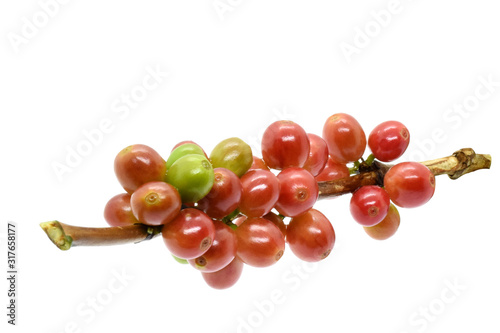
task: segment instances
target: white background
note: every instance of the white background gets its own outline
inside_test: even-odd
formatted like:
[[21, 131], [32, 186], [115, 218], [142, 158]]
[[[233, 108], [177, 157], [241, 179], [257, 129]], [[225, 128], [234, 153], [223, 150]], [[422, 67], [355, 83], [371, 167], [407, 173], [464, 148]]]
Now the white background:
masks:
[[[402, 224], [397, 236], [383, 243], [370, 239], [348, 214], [348, 197], [318, 202], [317, 207], [329, 217], [338, 235], [333, 253], [320, 264], [305, 266], [288, 250], [275, 266], [259, 270], [246, 267], [238, 284], [229, 290], [215, 291], [206, 285], [197, 271], [174, 262], [160, 239], [136, 245], [95, 248], [74, 248], [64, 253], [52, 245], [37, 224], [56, 219], [71, 225], [106, 226], [101, 213], [108, 198], [122, 191], [113, 174], [113, 159], [120, 149], [134, 143], [148, 144], [165, 156], [178, 141], [192, 139], [209, 151], [221, 140], [236, 135], [258, 148], [258, 138], [267, 125], [279, 118], [295, 120], [309, 132], [320, 134], [324, 122], [329, 115], [342, 111], [356, 117], [368, 133], [381, 121], [393, 119], [406, 123], [413, 137], [405, 159], [430, 159], [447, 155], [464, 146], [498, 157], [498, 110], [500, 106], [500, 59], [498, 7], [494, 1], [458, 1], [402, 0], [393, 8], [390, 1], [288, 1], [222, 0], [226, 12], [217, 11], [212, 1], [71, 1], [51, 8], [52, 16], [45, 22], [40, 2], [25, 0], [0, 4], [0, 132], [1, 140], [0, 175], [1, 266], [0, 313], [2, 332], [94, 332], [125, 331], [164, 332], [380, 332], [389, 333], [440, 332], [498, 332], [500, 305], [498, 178], [497, 168], [468, 175], [456, 181], [439, 176], [434, 198], [424, 207], [401, 211]], [[6, 223], [13, 220], [18, 225], [18, 326], [7, 325]], [[69, 150], [85, 144], [85, 133], [97, 129], [104, 118], [113, 126], [73, 168], [59, 179], [53, 169], [54, 162], [65, 163]], [[170, 74], [134, 108], [115, 112], [122, 96], [139, 89], [149, 67]], [[389, 9], [397, 9], [380, 25], [371, 13]], [[471, 103], [462, 114], [447, 110], [465, 102]], [[341, 49], [349, 44], [358, 50], [348, 58]], [[30, 33], [27, 25], [35, 20], [40, 27]], [[358, 31], [370, 28], [368, 41]], [[114, 275], [124, 274], [127, 280], [120, 284]], [[98, 312], [88, 304], [96, 297]], [[496, 84], [485, 86], [481, 80], [489, 80]]]

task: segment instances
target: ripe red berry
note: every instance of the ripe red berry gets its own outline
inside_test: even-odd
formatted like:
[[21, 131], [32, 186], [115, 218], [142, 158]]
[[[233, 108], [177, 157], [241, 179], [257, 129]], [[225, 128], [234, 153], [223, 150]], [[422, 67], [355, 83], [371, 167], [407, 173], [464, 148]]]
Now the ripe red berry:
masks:
[[316, 181], [329, 181], [337, 179], [345, 178], [350, 176], [349, 169], [345, 164], [338, 163], [333, 160], [329, 158], [325, 167], [320, 174], [315, 177]]
[[408, 208], [420, 206], [429, 201], [433, 196], [435, 189], [435, 177], [431, 171], [427, 167], [420, 163], [416, 162], [403, 162], [391, 167], [384, 177], [384, 186], [392, 202], [398, 206]]
[[268, 166], [265, 163], [263, 159], [256, 156], [253, 156], [253, 162], [249, 170], [260, 169], [261, 169], [269, 171], [270, 170]]
[[177, 190], [171, 185], [167, 183], [159, 181], [149, 182], [140, 186], [132, 195], [130, 200], [132, 211], [137, 220], [148, 225], [161, 225], [169, 223], [171, 221], [179, 214], [182, 204], [180, 196]]
[[272, 123], [264, 132], [261, 142], [263, 159], [270, 168], [281, 170], [290, 167], [302, 167], [308, 158], [310, 149], [309, 140], [306, 133], [302, 127], [292, 121], [283, 120]]
[[186, 140], [184, 141], [179, 142], [172, 148], [171, 152], [172, 152], [177, 148], [182, 145], [187, 144], [193, 144], [199, 146], [200, 148], [202, 147], [195, 142], [191, 140]]
[[240, 180], [235, 173], [225, 168], [214, 168], [214, 183], [209, 193], [198, 202], [198, 208], [204, 210], [210, 217], [219, 219], [228, 215], [238, 207], [241, 198], [242, 188]]
[[210, 273], [206, 273], [202, 272], [202, 276], [206, 283], [211, 287], [215, 289], [226, 289], [234, 285], [238, 281], [241, 276], [243, 270], [244, 264], [237, 256], [229, 264], [220, 270]]
[[282, 233], [285, 237], [285, 241], [286, 240], [287, 226], [284, 222], [283, 218], [280, 216], [272, 212], [270, 212], [262, 217], [267, 219], [276, 225], [280, 229]]
[[376, 126], [369, 135], [368, 144], [374, 156], [379, 160], [385, 162], [393, 161], [403, 155], [409, 144], [410, 136], [408, 129], [401, 123], [396, 121], [386, 121]]
[[330, 157], [338, 163], [345, 164], [349, 162], [353, 162], [358, 160], [362, 157], [366, 147], [366, 136], [361, 126], [354, 117], [344, 113], [340, 113], [330, 116], [327, 120], [323, 128], [323, 138], [326, 142], [328, 146]]
[[325, 167], [329, 158], [329, 154], [327, 145], [325, 141], [319, 136], [314, 134], [309, 133], [308, 136], [310, 144], [310, 149], [308, 158], [304, 164], [303, 168], [310, 172], [313, 176], [317, 176]]
[[390, 201], [389, 196], [385, 190], [378, 186], [371, 185], [367, 186], [363, 186], [354, 192], [350, 201], [350, 211], [354, 219], [360, 224], [364, 226], [374, 226], [383, 220], [386, 216], [389, 209]]
[[136, 223], [140, 223], [134, 216], [131, 208], [130, 201], [131, 195], [127, 193], [123, 193], [115, 196], [110, 199], [107, 203], [104, 210], [104, 217], [107, 223], [111, 226], [121, 226], [132, 225]]
[[211, 247], [202, 255], [194, 259], [189, 259], [188, 262], [195, 268], [203, 272], [215, 272], [227, 266], [236, 256], [237, 244], [237, 240], [235, 232], [231, 228], [221, 221], [214, 220], [215, 233]]
[[292, 217], [299, 215], [312, 208], [318, 197], [319, 193], [318, 185], [314, 177], [307, 171], [301, 168], [287, 168], [279, 173], [277, 177], [278, 177], [280, 184], [280, 194], [275, 206], [276, 210], [282, 215]]
[[140, 185], [153, 181], [161, 181], [164, 179], [166, 170], [166, 162], [155, 150], [148, 146], [139, 144], [126, 147], [118, 153], [114, 161], [114, 170], [119, 182], [128, 193], [133, 193]]
[[320, 261], [329, 255], [335, 243], [335, 232], [329, 220], [322, 213], [315, 209], [311, 209], [304, 213], [291, 219], [287, 227], [287, 241], [292, 251], [296, 256], [305, 261], [312, 262]]
[[285, 249], [285, 238], [278, 226], [264, 218], [249, 218], [240, 225], [236, 230], [238, 242], [237, 256], [250, 266], [259, 267], [266, 267], [275, 264], [282, 256]]
[[241, 177], [242, 193], [239, 208], [241, 212], [249, 217], [260, 217], [270, 212], [274, 206], [280, 194], [280, 184], [278, 179], [272, 172], [264, 170], [258, 169], [256, 170], [251, 170]]
[[163, 239], [169, 251], [175, 256], [184, 259], [191, 259], [199, 257], [208, 251], [213, 241], [215, 233], [215, 228], [211, 218], [203, 212], [194, 208], [185, 208], [177, 216], [174, 220], [164, 226], [162, 232]]

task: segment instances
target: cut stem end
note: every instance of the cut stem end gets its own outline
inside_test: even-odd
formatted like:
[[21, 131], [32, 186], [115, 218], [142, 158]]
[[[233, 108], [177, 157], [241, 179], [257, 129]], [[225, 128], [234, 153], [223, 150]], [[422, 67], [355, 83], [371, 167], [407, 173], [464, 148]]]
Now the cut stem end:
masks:
[[40, 226], [44, 231], [52, 242], [61, 250], [70, 250], [73, 240], [71, 237], [66, 235], [61, 225], [58, 221], [50, 221], [48, 222], [40, 223]]

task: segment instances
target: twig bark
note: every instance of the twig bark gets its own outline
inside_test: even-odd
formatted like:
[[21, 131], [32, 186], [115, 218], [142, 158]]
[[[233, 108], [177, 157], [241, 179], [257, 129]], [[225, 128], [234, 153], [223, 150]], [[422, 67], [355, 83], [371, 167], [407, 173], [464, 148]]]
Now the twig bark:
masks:
[[39, 224], [51, 241], [61, 250], [66, 250], [76, 246], [98, 246], [117, 245], [129, 243], [136, 243], [153, 238], [161, 233], [161, 226], [148, 226], [139, 224], [122, 227], [115, 227], [93, 228], [74, 226], [55, 221], [50, 221]]
[[[116, 245], [128, 243], [136, 243], [156, 237], [161, 233], [161, 226], [148, 226], [140, 224], [123, 227], [92, 228], [73, 226], [56, 221], [52, 221], [39, 224], [52, 242], [61, 250], [66, 250], [76, 246], [95, 246]], [[482, 169], [489, 169], [492, 161], [491, 156], [486, 154], [476, 154], [471, 148], [465, 148], [457, 151], [450, 156], [429, 161], [421, 162], [429, 168], [434, 175], [447, 175], [452, 179], [457, 179], [466, 174]], [[337, 180], [318, 183], [319, 189], [319, 199], [334, 197], [354, 192], [357, 188], [367, 185], [382, 185], [385, 174], [392, 166], [375, 161], [371, 166], [361, 165], [359, 174]]]

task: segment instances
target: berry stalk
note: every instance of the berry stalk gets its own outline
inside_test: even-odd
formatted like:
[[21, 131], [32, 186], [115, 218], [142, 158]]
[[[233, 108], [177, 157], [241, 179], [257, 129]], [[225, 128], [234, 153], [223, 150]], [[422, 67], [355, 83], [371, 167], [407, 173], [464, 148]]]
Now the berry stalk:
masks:
[[[465, 148], [457, 151], [450, 156], [428, 161], [419, 162], [428, 167], [435, 176], [442, 175], [448, 175], [450, 179], [457, 179], [466, 174], [482, 169], [490, 169], [492, 158], [487, 154], [476, 154], [472, 148]], [[361, 186], [374, 185], [383, 186], [383, 180], [385, 175], [392, 165], [382, 163], [378, 161], [376, 161], [369, 166], [365, 164], [361, 164], [359, 168], [359, 174], [337, 180], [318, 183], [319, 189], [319, 198], [325, 198], [339, 196], [353, 192]]]
[[[61, 250], [66, 250], [76, 246], [102, 246], [141, 242], [158, 236], [161, 232], [162, 226], [149, 226], [138, 224], [122, 227], [93, 228], [74, 226], [55, 221], [41, 223], [40, 225], [51, 241]], [[361, 163], [358, 174], [348, 177], [332, 181], [318, 182], [319, 192], [319, 199], [334, 197], [354, 192], [358, 187], [369, 185], [383, 185], [383, 178], [392, 165], [389, 165], [376, 161], [371, 164]], [[452, 179], [457, 179], [464, 175], [478, 170], [490, 168], [492, 159], [489, 154], [476, 154], [471, 148], [464, 148], [457, 151], [450, 156], [428, 161], [420, 162], [430, 169], [435, 176], [442, 175], [447, 175]]]

